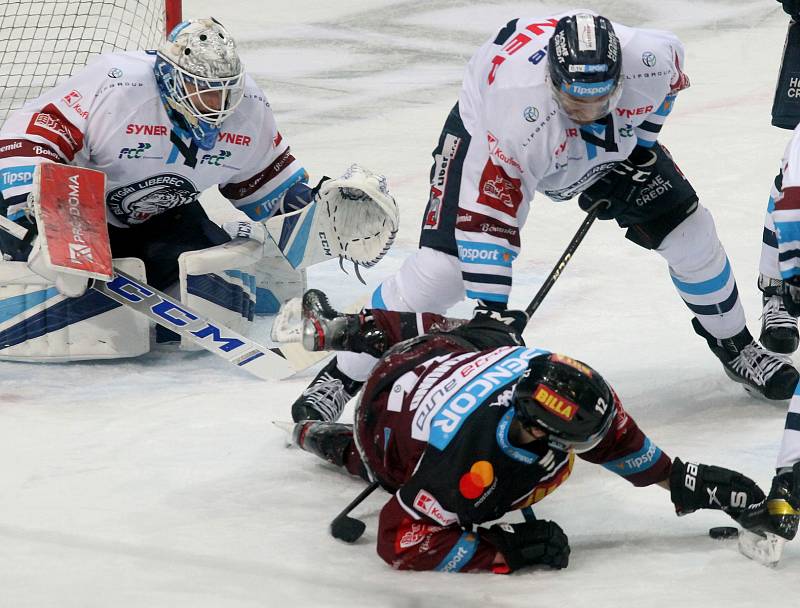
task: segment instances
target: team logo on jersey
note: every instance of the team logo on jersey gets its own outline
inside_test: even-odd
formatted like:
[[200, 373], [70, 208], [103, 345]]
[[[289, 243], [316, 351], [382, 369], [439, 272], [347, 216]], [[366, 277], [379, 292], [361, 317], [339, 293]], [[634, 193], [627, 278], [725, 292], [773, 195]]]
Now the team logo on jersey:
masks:
[[166, 136], [170, 133], [165, 125], [160, 125], [138, 124], [132, 123], [127, 125], [125, 133], [131, 135], [129, 134], [148, 136]]
[[115, 67], [110, 69], [107, 74], [110, 78], [114, 78], [115, 79], [119, 78], [123, 76], [123, 71], [120, 69]]
[[223, 132], [219, 132], [218, 137], [218, 142], [223, 143], [248, 147], [251, 145], [251, 137], [237, 133]]
[[507, 153], [500, 147], [498, 138], [490, 132], [487, 132], [487, 137], [490, 155], [496, 158], [502, 162], [516, 169], [520, 173], [524, 173], [524, 170], [518, 161]]
[[130, 225], [140, 224], [152, 217], [172, 208], [184, 205], [195, 201], [199, 193], [197, 189], [188, 179], [176, 174], [161, 174], [111, 190], [106, 197], [106, 202], [109, 208], [120, 221]]
[[69, 161], [73, 160], [74, 156], [83, 146], [83, 133], [67, 119], [55, 105], [49, 103], [39, 112], [34, 113], [26, 130], [27, 133], [39, 136], [54, 144]]
[[657, 61], [656, 56], [653, 52], [649, 51], [645, 51], [642, 55], [642, 61], [645, 66], [650, 67], [654, 67]]
[[418, 492], [414, 500], [413, 505], [416, 510], [425, 514], [438, 523], [444, 526], [450, 525], [458, 521], [458, 517], [455, 513], [445, 510], [434, 496], [423, 489]]
[[439, 225], [441, 207], [447, 187], [447, 178], [450, 166], [460, 147], [461, 139], [448, 133], [445, 138], [441, 153], [435, 154], [434, 174], [432, 179], [428, 205], [426, 212], [423, 229], [436, 229]]
[[148, 150], [152, 148], [152, 144], [145, 142], [139, 142], [136, 148], [125, 147], [120, 150], [118, 158], [123, 159], [140, 159], [144, 158], [151, 159], [159, 159], [164, 157], [162, 156], [145, 156], [144, 153]]
[[429, 550], [430, 539], [432, 535], [442, 530], [442, 527], [423, 523], [417, 523], [407, 519], [398, 528], [396, 537], [395, 550], [398, 554], [410, 548], [421, 544], [418, 551], [423, 552]]
[[518, 208], [522, 201], [521, 180], [509, 177], [503, 168], [488, 160], [483, 170], [479, 184], [479, 190], [477, 202], [512, 216], [516, 216]]
[[222, 149], [216, 154], [204, 154], [201, 158], [200, 165], [204, 164], [219, 167], [235, 168], [225, 163], [224, 161], [232, 157], [232, 152]]
[[529, 106], [524, 109], [523, 114], [525, 120], [532, 123], [539, 119], [539, 112], [537, 108], [532, 106]]
[[459, 479], [459, 492], [466, 498], [470, 500], [474, 500], [483, 494], [484, 490], [490, 486], [496, 481], [492, 464], [488, 461], [482, 460], [474, 463], [468, 471]]

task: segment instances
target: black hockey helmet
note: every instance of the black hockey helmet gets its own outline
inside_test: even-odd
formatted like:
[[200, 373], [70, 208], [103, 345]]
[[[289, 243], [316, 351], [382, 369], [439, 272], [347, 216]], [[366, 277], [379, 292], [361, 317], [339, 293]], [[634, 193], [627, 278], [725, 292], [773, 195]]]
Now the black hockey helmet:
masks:
[[561, 17], [548, 44], [548, 60], [549, 80], [555, 98], [560, 107], [570, 118], [580, 123], [589, 123], [606, 115], [617, 105], [622, 89], [621, 67], [622, 55], [620, 44], [610, 21], [606, 18], [585, 13]]
[[603, 378], [592, 368], [581, 362], [560, 354], [549, 354], [535, 357], [529, 363], [528, 369], [515, 387], [513, 402], [517, 416], [524, 425], [536, 425], [548, 432], [550, 444], [562, 450], [573, 449], [579, 453], [590, 450], [598, 444], [610, 429], [615, 413], [615, 403], [612, 391]]

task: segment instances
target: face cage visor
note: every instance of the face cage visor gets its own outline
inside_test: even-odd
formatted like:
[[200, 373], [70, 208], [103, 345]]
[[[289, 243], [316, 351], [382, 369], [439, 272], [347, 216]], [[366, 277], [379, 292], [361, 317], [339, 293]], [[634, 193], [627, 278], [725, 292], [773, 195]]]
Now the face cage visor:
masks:
[[563, 83], [556, 87], [552, 80], [548, 78], [553, 96], [558, 106], [570, 119], [579, 124], [589, 124], [608, 115], [618, 103], [622, 92], [622, 81], [608, 81], [596, 83]]
[[196, 76], [169, 62], [173, 69], [170, 95], [175, 103], [183, 107], [186, 113], [196, 119], [217, 128], [233, 113], [243, 99], [244, 89], [244, 72], [230, 77], [214, 79]]

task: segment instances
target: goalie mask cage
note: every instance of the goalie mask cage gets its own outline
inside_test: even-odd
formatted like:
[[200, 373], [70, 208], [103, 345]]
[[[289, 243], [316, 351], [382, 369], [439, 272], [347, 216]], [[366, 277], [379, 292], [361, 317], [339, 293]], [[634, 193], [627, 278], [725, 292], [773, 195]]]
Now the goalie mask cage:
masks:
[[4, 122], [9, 113], [71, 75], [85, 65], [91, 57], [104, 52], [156, 48], [167, 34], [181, 19], [181, 0], [72, 0], [66, 1], [0, 0], [0, 125]]

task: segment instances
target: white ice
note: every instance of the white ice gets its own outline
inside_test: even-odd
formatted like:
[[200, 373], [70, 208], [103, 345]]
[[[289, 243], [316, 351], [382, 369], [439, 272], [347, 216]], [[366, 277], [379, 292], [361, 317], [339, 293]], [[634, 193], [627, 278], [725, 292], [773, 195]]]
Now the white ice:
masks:
[[[538, 517], [557, 520], [569, 534], [573, 557], [566, 571], [529, 570], [509, 577], [396, 572], [380, 560], [374, 550], [377, 515], [386, 497], [375, 494], [354, 512], [368, 524], [364, 538], [351, 547], [330, 538], [327, 523], [363, 487], [310, 455], [284, 446], [284, 436], [270, 421], [290, 419], [289, 407], [310, 376], [266, 385], [208, 355], [157, 352], [133, 361], [52, 365], [0, 363], [0, 607], [155, 607], [230, 608], [286, 606], [478, 606], [636, 606], [659, 607], [797, 605], [800, 589], [800, 544], [788, 543], [781, 563], [774, 571], [742, 558], [734, 542], [710, 540], [708, 526], [729, 524], [724, 515], [708, 511], [677, 519], [666, 492], [658, 488], [636, 489], [604, 469], [581, 462], [566, 484], [536, 507]], [[447, 112], [456, 100], [462, 69], [473, 49], [513, 16], [549, 14], [567, 6], [553, 3], [450, 0], [268, 0], [185, 0], [187, 16], [217, 15], [238, 37], [247, 67], [267, 91], [282, 131], [313, 177], [337, 174], [354, 160], [388, 175], [402, 211], [401, 238], [387, 260], [365, 274], [372, 287], [415, 248], [421, 213], [427, 198], [430, 155]], [[691, 329], [689, 313], [674, 291], [662, 259], [627, 242], [614, 223], [597, 223], [528, 327], [527, 342], [573, 355], [593, 364], [611, 381], [640, 425], [669, 455], [741, 469], [766, 487], [771, 479], [786, 406], [755, 400], [726, 378], [718, 362]], [[760, 300], [755, 284], [764, 210], [770, 184], [790, 133], [769, 126], [770, 108], [787, 21], [778, 3], [767, 0], [647, 1], [590, 2], [588, 6], [626, 24], [675, 30], [685, 42], [692, 87], [681, 95], [661, 137], [714, 215], [738, 279], [751, 331], [758, 335]], [[544, 199], [536, 201], [523, 237], [523, 254], [516, 264], [513, 303], [525, 306], [584, 216], [574, 203], [556, 204]], [[310, 272], [311, 285], [328, 290], [339, 305], [368, 290], [332, 264]]]

